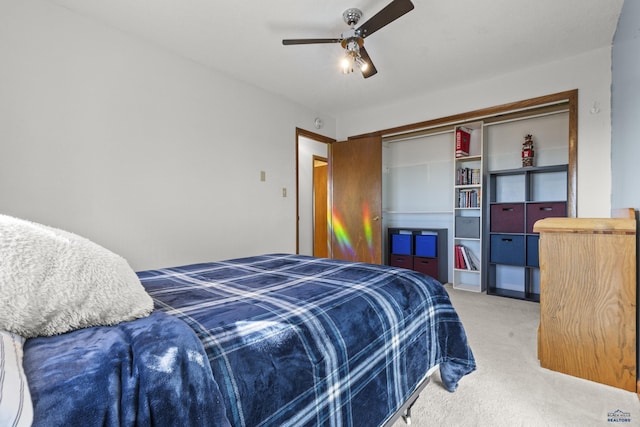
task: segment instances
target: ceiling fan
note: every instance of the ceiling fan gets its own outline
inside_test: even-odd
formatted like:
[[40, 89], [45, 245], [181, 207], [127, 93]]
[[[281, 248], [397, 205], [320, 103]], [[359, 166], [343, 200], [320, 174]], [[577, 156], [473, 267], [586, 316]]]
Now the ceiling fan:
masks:
[[359, 68], [365, 78], [375, 75], [377, 71], [368, 54], [364, 46], [364, 39], [383, 27], [387, 25], [412, 10], [414, 6], [410, 0], [394, 0], [359, 27], [355, 28], [362, 16], [362, 11], [356, 8], [347, 9], [343, 14], [343, 19], [351, 28], [338, 38], [282, 39], [283, 45], [313, 44], [322, 43], [340, 43], [345, 50], [345, 56], [343, 60], [342, 67], [344, 73], [352, 72], [355, 68]]

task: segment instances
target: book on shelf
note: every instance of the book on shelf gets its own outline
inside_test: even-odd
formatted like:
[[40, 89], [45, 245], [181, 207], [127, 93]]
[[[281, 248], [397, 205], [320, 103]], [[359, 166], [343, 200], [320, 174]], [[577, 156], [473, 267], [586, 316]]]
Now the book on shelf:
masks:
[[457, 208], [480, 208], [481, 193], [481, 189], [461, 189], [458, 191], [457, 204]]
[[470, 270], [479, 271], [480, 263], [478, 259], [475, 255], [470, 249], [463, 245], [455, 245], [455, 268], [458, 269]]
[[455, 136], [456, 146], [455, 154], [457, 158], [462, 157], [468, 156], [469, 152], [470, 140], [471, 134], [469, 129], [462, 127], [458, 127], [455, 132]]
[[467, 252], [466, 248], [465, 247], [461, 245], [461, 247], [460, 247], [464, 262], [465, 268], [470, 270], [473, 269], [470, 262]]
[[469, 256], [470, 267], [471, 265], [471, 270], [480, 270], [480, 261], [474, 252], [470, 249], [464, 246], [464, 249], [467, 253], [468, 258]]
[[480, 169], [478, 168], [473, 168], [475, 169], [471, 169], [471, 184], [478, 185], [476, 184], [480, 184]]
[[456, 170], [456, 185], [480, 185], [480, 168], [465, 168], [461, 167]]
[[458, 269], [466, 269], [466, 265], [464, 264], [464, 260], [462, 254], [461, 247], [460, 245], [456, 245], [454, 249], [455, 249], [455, 268]]

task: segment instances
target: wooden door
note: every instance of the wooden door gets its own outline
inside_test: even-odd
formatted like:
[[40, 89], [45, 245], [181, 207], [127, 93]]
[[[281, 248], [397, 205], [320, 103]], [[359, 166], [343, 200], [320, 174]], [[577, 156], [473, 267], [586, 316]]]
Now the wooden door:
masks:
[[331, 238], [332, 258], [353, 261], [359, 261], [378, 264], [382, 264], [382, 201], [382, 145], [381, 136], [353, 139], [343, 142], [333, 143], [330, 150], [331, 209]]
[[327, 213], [328, 209], [328, 166], [327, 159], [313, 156], [313, 216], [314, 220], [313, 227], [313, 255], [316, 257], [321, 257], [325, 258], [329, 257], [328, 230], [328, 217]]

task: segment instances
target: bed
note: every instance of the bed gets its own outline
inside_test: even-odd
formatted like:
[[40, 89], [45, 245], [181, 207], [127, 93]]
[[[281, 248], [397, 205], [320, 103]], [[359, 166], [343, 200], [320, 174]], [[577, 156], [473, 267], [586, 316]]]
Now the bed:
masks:
[[33, 426], [105, 425], [212, 426], [389, 426], [411, 406], [433, 371], [439, 368], [442, 386], [453, 393], [462, 377], [476, 368], [462, 325], [443, 286], [436, 280], [416, 272], [392, 267], [284, 254], [267, 255], [139, 272], [137, 276], [154, 305], [151, 314], [112, 325], [84, 327], [51, 336], [35, 336], [24, 341], [23, 366], [33, 408]]

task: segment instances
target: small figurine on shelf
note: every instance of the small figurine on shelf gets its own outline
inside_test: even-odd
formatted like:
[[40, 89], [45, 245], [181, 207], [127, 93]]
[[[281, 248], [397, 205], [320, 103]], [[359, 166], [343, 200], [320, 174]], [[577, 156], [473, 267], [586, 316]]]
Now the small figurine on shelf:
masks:
[[533, 144], [532, 139], [532, 135], [528, 134], [524, 137], [525, 140], [523, 144], [522, 153], [522, 166], [525, 167], [533, 166], [534, 156]]

